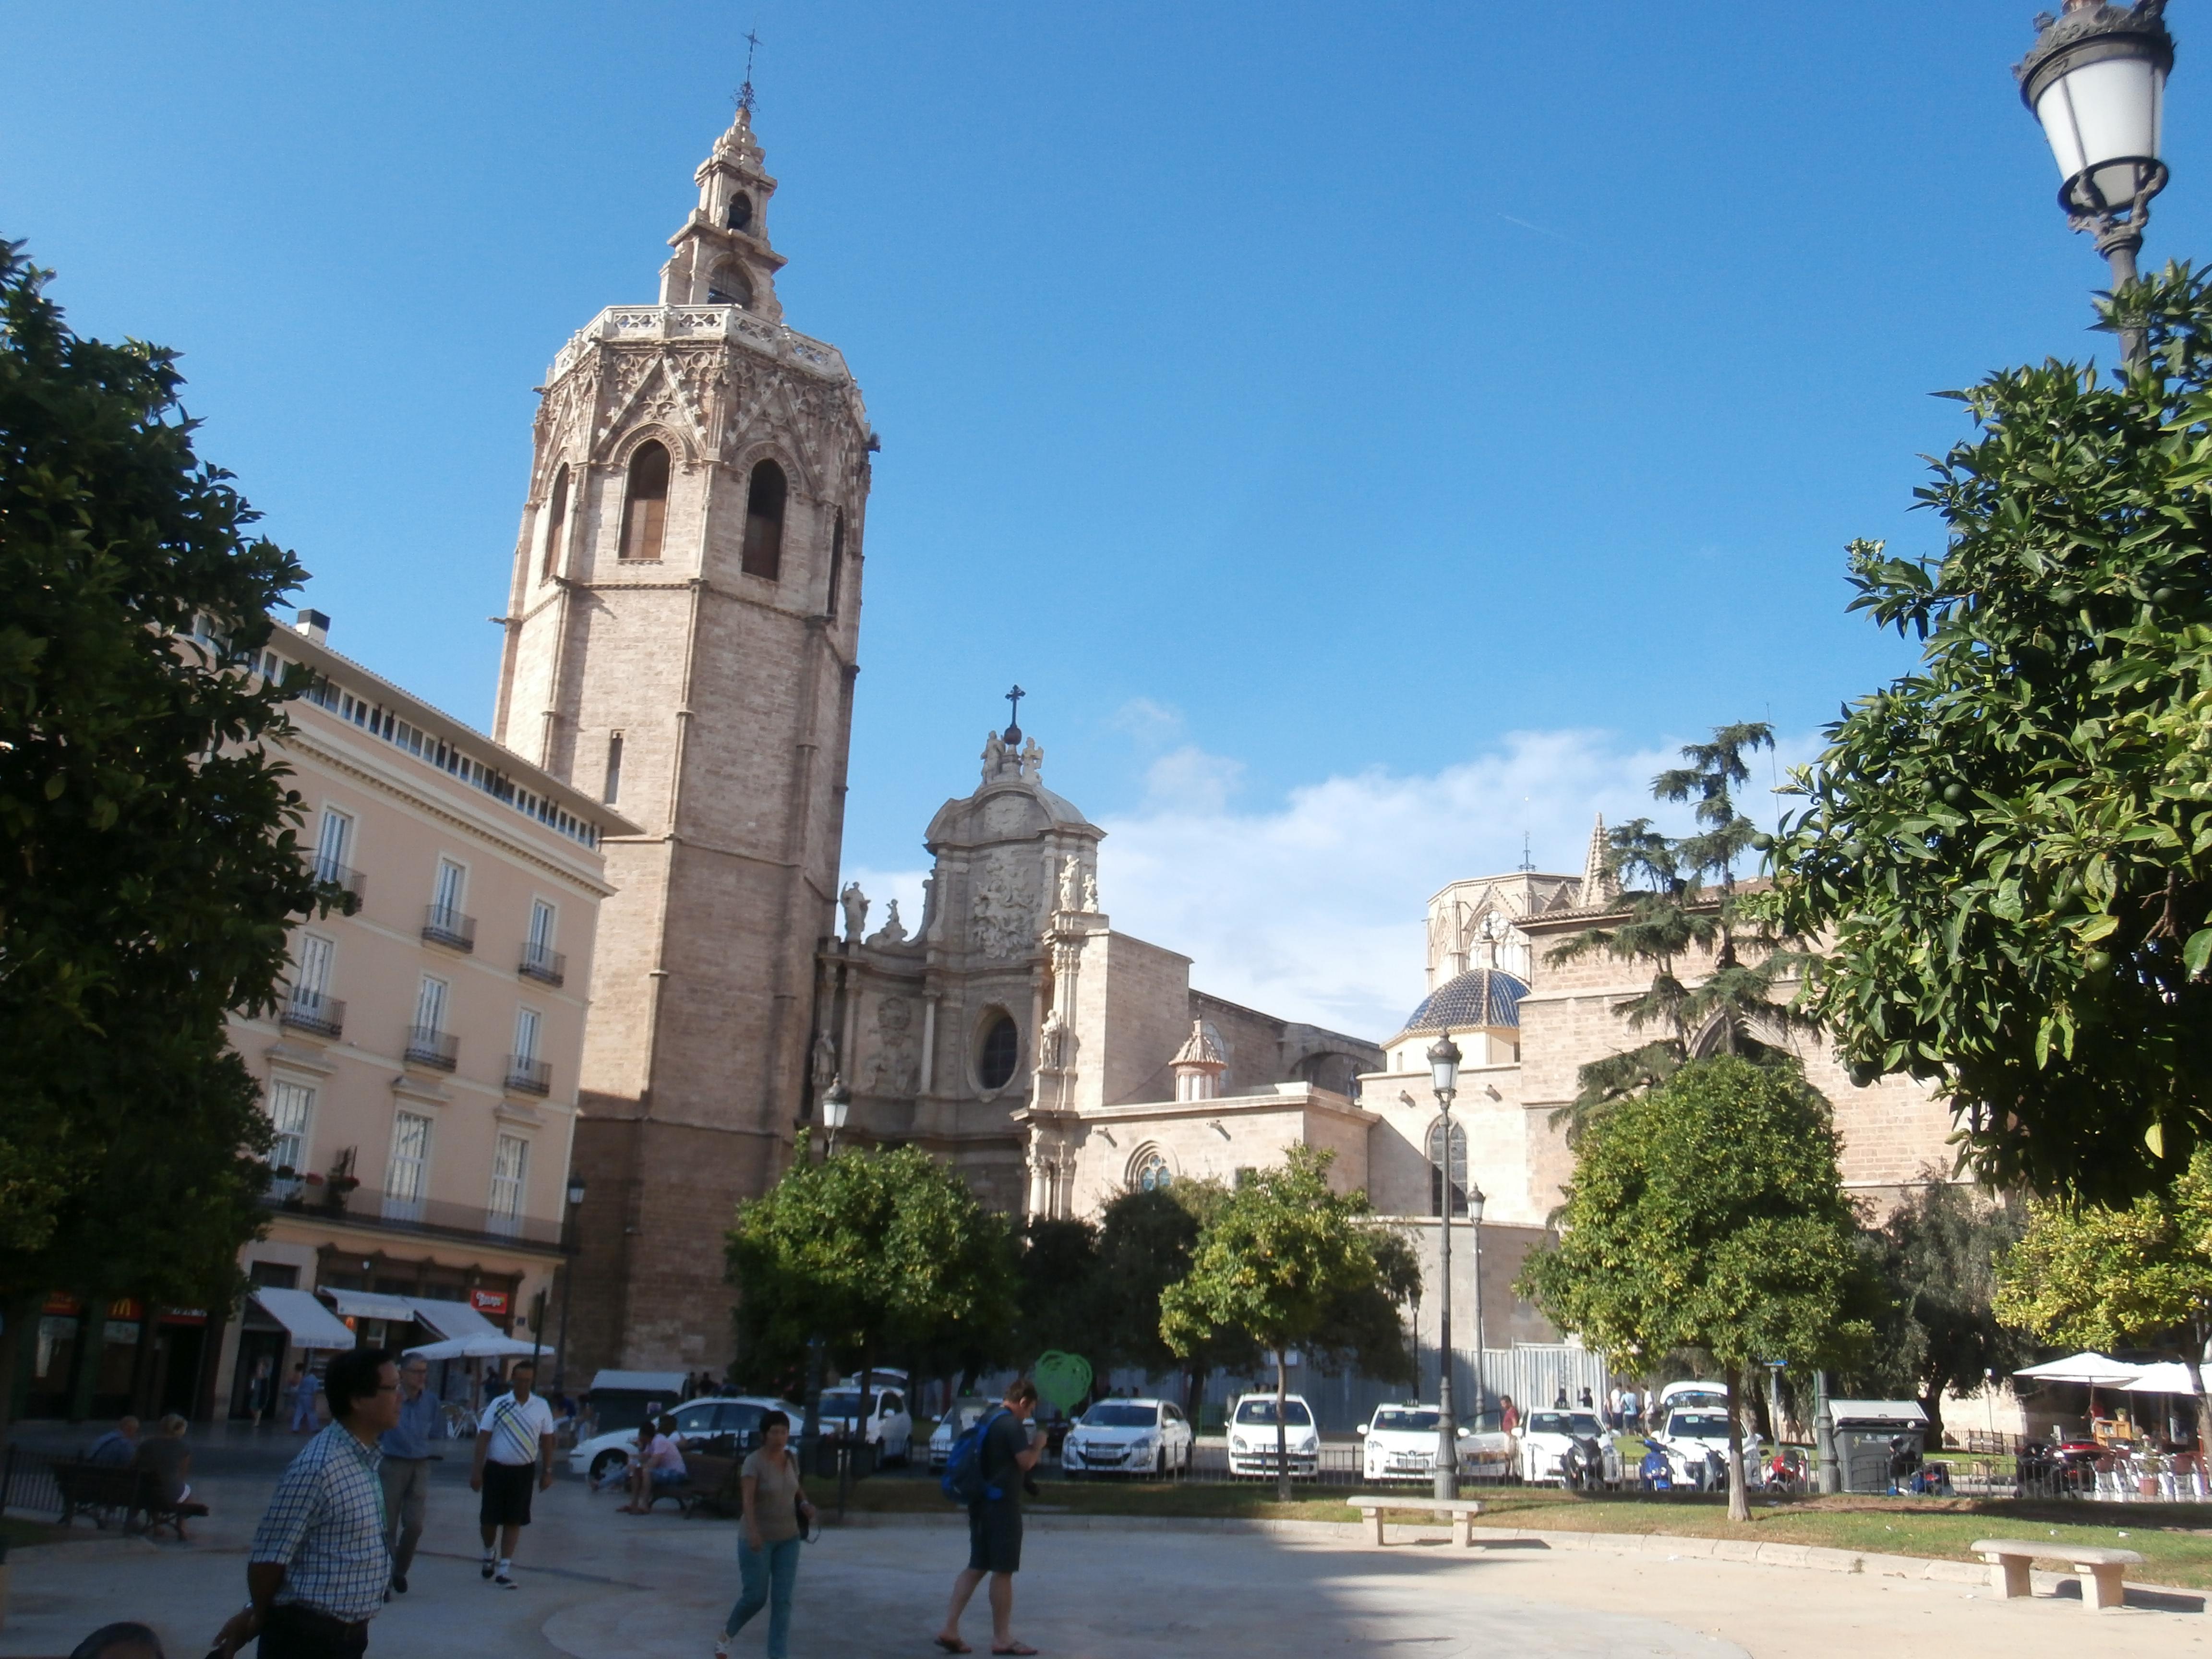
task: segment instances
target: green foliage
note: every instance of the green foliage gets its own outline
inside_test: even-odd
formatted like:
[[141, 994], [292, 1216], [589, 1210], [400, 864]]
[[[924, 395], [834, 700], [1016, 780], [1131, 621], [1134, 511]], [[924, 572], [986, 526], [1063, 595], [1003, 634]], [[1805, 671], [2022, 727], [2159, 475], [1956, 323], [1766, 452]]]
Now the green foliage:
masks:
[[1856, 609], [1923, 642], [1919, 670], [1848, 708], [1797, 786], [1808, 799], [1777, 851], [1779, 920], [1832, 945], [1810, 1001], [1861, 1079], [1901, 1072], [1933, 1085], [1959, 1115], [1966, 1154], [1987, 1182], [2118, 1204], [2169, 1183], [2212, 1132], [2212, 278], [2175, 265], [2123, 291], [2108, 308], [2145, 324], [2148, 361], [2118, 384], [2068, 362], [2004, 370], [1960, 394], [1977, 431], [1945, 456], [1917, 496], [1946, 521], [1948, 545], [1939, 560], [1907, 561], [1863, 541], [1850, 548]]
[[[1579, 1069], [1577, 1097], [1552, 1116], [1574, 1145], [1594, 1116], [1613, 1101], [1663, 1084], [1691, 1057], [1692, 1044], [1701, 1040], [1720, 1051], [1763, 1061], [1780, 1055], [1753, 1035], [1755, 1024], [1774, 1033], [1803, 1023], [1775, 994], [1778, 980], [1796, 969], [1800, 953], [1782, 948], [1737, 888], [1734, 867], [1764, 836], [1735, 805], [1734, 792], [1750, 779], [1747, 755], [1772, 747], [1771, 727], [1762, 722], [1744, 722], [1715, 728], [1711, 742], [1684, 746], [1685, 766], [1663, 772], [1652, 781], [1655, 799], [1692, 805], [1697, 830], [1684, 838], [1669, 838], [1641, 817], [1609, 830], [1606, 868], [1622, 888], [1617, 908], [1626, 919], [1585, 929], [1548, 951], [1547, 961], [1559, 964], [1595, 954], [1652, 965], [1650, 988], [1612, 1009], [1636, 1031], [1657, 1026], [1664, 1034], [1638, 1048], [1601, 1058]], [[1713, 969], [1693, 988], [1677, 971], [1682, 957], [1712, 952]]]
[[1915, 1397], [1929, 1414], [1929, 1443], [1939, 1443], [1946, 1391], [1970, 1392], [1982, 1386], [1990, 1372], [2003, 1377], [2033, 1357], [2021, 1333], [1999, 1320], [1995, 1307], [1997, 1259], [2020, 1238], [2023, 1220], [2017, 1210], [1947, 1182], [1939, 1170], [1928, 1170], [1918, 1188], [1882, 1227], [1862, 1237], [1890, 1304], [1879, 1319], [1869, 1358], [1845, 1386], [1853, 1395], [1875, 1398]]
[[2212, 1148], [2201, 1149], [2171, 1193], [2147, 1195], [2119, 1208], [2057, 1200], [2031, 1200], [2027, 1231], [1998, 1264], [1998, 1316], [2058, 1347], [2105, 1350], [2143, 1345], [2185, 1331], [2199, 1352], [2212, 1316]]
[[1321, 1364], [1354, 1362], [1371, 1375], [1403, 1377], [1412, 1373], [1395, 1304], [1418, 1289], [1419, 1276], [1410, 1249], [1376, 1222], [1364, 1192], [1338, 1194], [1328, 1183], [1330, 1153], [1303, 1146], [1291, 1147], [1284, 1166], [1259, 1170], [1224, 1198], [1202, 1228], [1187, 1275], [1161, 1294], [1160, 1336], [1172, 1353], [1188, 1357], [1227, 1334], [1241, 1336], [1262, 1350], [1310, 1349]]
[[[1561, 1211], [1562, 1240], [1528, 1256], [1516, 1289], [1554, 1322], [1627, 1371], [1647, 1372], [1673, 1350], [1701, 1349], [1722, 1364], [1734, 1396], [1744, 1367], [1779, 1360], [1797, 1367], [1848, 1364], [1868, 1343], [1878, 1295], [1856, 1243], [1856, 1218], [1841, 1188], [1830, 1109], [1791, 1065], [1758, 1066], [1735, 1055], [1689, 1062], [1656, 1089], [1616, 1102], [1588, 1126]], [[1731, 1443], [1731, 1514], [1745, 1516], [1740, 1444]]]
[[1018, 1322], [1015, 1340], [1018, 1362], [1026, 1364], [1042, 1352], [1056, 1349], [1080, 1354], [1101, 1370], [1107, 1363], [1098, 1227], [1081, 1219], [1033, 1219], [1025, 1225], [1018, 1268]]
[[235, 1251], [257, 1231], [266, 1125], [248, 1074], [227, 1048], [226, 1018], [234, 1007], [265, 1008], [284, 966], [290, 921], [331, 898], [310, 878], [295, 836], [300, 808], [268, 746], [284, 733], [283, 691], [232, 666], [269, 636], [268, 610], [303, 576], [292, 555], [246, 532], [255, 516], [222, 471], [195, 457], [172, 353], [138, 343], [113, 346], [73, 335], [16, 244], [0, 244], [0, 1046], [9, 1057], [0, 1090], [0, 1299], [13, 1310], [49, 1287], [219, 1304], [238, 1286]]
[[823, 1163], [812, 1162], [804, 1137], [793, 1165], [766, 1194], [740, 1205], [725, 1244], [729, 1278], [740, 1291], [736, 1317], [740, 1368], [751, 1376], [787, 1373], [799, 1366], [809, 1339], [820, 1337], [836, 1366], [849, 1370], [895, 1354], [950, 1356], [965, 1370], [981, 1369], [1006, 1357], [1016, 1316], [1016, 1255], [1006, 1221], [985, 1211], [957, 1174], [917, 1147], [849, 1151]]

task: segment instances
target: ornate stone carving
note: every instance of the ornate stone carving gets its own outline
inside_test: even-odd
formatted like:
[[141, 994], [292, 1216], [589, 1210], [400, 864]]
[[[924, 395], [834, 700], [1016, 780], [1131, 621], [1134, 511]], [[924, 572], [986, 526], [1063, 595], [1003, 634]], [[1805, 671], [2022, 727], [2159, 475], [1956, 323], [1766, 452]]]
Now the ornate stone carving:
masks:
[[848, 883], [839, 896], [845, 923], [845, 936], [848, 940], [858, 941], [862, 938], [870, 902], [856, 880]]
[[884, 922], [877, 933], [869, 937], [866, 943], [875, 946], [895, 945], [903, 943], [908, 936], [899, 915], [898, 901], [895, 898], [889, 902]]
[[811, 1075], [814, 1091], [817, 1097], [827, 1091], [835, 1081], [837, 1074], [836, 1050], [827, 1030], [817, 1033], [811, 1053]]
[[988, 860], [976, 875], [970, 906], [973, 939], [979, 952], [992, 959], [1010, 959], [1027, 953], [1036, 938], [1036, 894], [1030, 888], [1024, 872], [1003, 854]]
[[1099, 909], [1098, 890], [1095, 873], [1086, 869], [1083, 874], [1080, 909], [1085, 914], [1097, 914]]
[[1057, 908], [1062, 912], [1077, 913], [1082, 909], [1083, 872], [1080, 860], [1070, 856], [1062, 864], [1059, 876]]
[[869, 1073], [869, 1091], [882, 1095], [910, 1096], [917, 1090], [919, 1073], [918, 1043], [912, 1030], [912, 1006], [902, 997], [889, 996], [878, 1005], [876, 1014], [876, 1051]]

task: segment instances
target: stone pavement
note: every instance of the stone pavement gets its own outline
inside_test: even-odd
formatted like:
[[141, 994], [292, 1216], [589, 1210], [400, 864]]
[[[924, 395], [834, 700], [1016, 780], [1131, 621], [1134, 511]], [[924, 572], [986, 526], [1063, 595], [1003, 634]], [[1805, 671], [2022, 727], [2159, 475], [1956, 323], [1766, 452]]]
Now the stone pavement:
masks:
[[[1033, 1517], [1018, 1596], [1017, 1632], [1053, 1659], [1219, 1659], [1224, 1654], [1309, 1654], [1360, 1647], [1437, 1659], [1468, 1653], [1716, 1659], [1859, 1654], [1884, 1641], [2003, 1650], [2007, 1659], [2077, 1659], [2084, 1653], [2212, 1656], [2212, 1616], [2137, 1607], [2091, 1618], [2074, 1599], [2002, 1603], [1972, 1586], [1800, 1571], [1705, 1559], [1555, 1551], [1525, 1543], [1462, 1551], [1441, 1540], [1372, 1550], [1346, 1529], [1229, 1530], [1203, 1523], [1078, 1522]], [[428, 1531], [408, 1596], [397, 1598], [373, 1628], [372, 1654], [592, 1659], [705, 1659], [736, 1587], [733, 1523], [614, 1515], [615, 1495], [591, 1495], [565, 1476], [545, 1495], [518, 1560], [520, 1592], [495, 1592], [477, 1577], [472, 1503], [458, 1459], [438, 1469]], [[243, 1595], [244, 1547], [272, 1476], [266, 1467], [214, 1475], [203, 1492], [218, 1509], [188, 1547], [112, 1539], [18, 1552], [0, 1656], [61, 1656], [101, 1621], [138, 1617], [161, 1629], [172, 1656], [195, 1656]], [[804, 1552], [794, 1620], [793, 1658], [936, 1659], [928, 1640], [965, 1549], [964, 1531], [951, 1517], [836, 1528]], [[988, 1651], [988, 1613], [978, 1597], [964, 1629], [980, 1656]], [[765, 1616], [740, 1637], [740, 1655], [759, 1655]]]

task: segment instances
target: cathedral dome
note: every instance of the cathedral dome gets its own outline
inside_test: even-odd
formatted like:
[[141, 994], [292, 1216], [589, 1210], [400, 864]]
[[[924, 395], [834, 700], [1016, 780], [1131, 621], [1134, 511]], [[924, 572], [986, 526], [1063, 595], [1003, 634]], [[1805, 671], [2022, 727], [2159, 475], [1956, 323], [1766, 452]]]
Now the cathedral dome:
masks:
[[1502, 970], [1484, 966], [1462, 973], [1437, 988], [1408, 1017], [1401, 1037], [1482, 1027], [1518, 1029], [1518, 1003], [1528, 988], [1520, 979]]

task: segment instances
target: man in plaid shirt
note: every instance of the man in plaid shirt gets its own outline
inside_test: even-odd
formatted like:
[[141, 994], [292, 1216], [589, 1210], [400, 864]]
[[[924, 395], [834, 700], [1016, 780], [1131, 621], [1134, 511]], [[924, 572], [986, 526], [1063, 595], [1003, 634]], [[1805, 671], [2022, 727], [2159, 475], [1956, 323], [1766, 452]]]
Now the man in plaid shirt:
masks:
[[259, 1659], [353, 1659], [366, 1650], [368, 1623], [383, 1605], [392, 1575], [377, 1440], [398, 1420], [399, 1389], [397, 1365], [387, 1350], [362, 1349], [343, 1353], [329, 1365], [324, 1389], [334, 1420], [310, 1441], [282, 1476], [250, 1547], [247, 1576], [251, 1602], [222, 1627], [214, 1648], [227, 1659], [258, 1636]]

